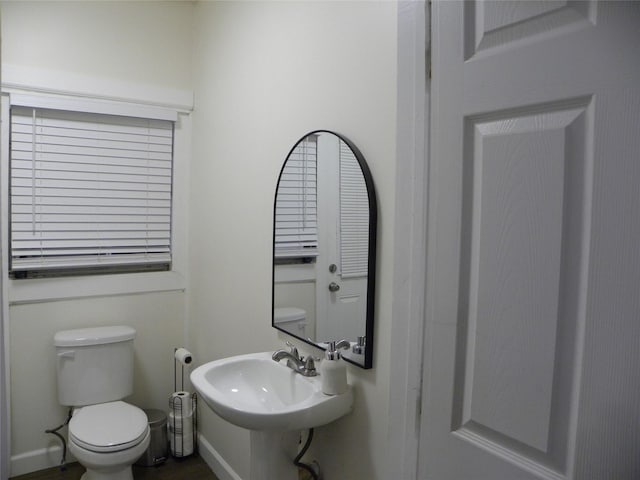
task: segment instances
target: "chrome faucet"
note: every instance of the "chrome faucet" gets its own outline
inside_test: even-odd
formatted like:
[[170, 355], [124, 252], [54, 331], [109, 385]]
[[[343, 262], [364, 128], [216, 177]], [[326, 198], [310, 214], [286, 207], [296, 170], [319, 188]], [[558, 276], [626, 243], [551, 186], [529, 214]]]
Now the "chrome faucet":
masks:
[[287, 358], [287, 366], [296, 372], [304, 376], [316, 376], [317, 374], [313, 357], [310, 354], [306, 359], [302, 356], [299, 356], [297, 348], [289, 342], [286, 342], [290, 349], [291, 350], [281, 349], [273, 353], [272, 358], [274, 361], [279, 362], [283, 359]]

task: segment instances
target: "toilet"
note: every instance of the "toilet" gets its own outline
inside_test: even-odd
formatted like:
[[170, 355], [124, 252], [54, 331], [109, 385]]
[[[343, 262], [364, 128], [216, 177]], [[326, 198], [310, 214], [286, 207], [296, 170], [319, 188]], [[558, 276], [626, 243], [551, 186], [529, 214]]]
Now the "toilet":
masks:
[[306, 310], [296, 307], [278, 307], [274, 309], [274, 325], [291, 333], [302, 338], [307, 338], [306, 329]]
[[68, 425], [68, 449], [87, 470], [80, 480], [133, 480], [131, 465], [145, 453], [150, 442], [150, 430], [147, 417], [143, 410], [121, 400], [133, 393], [133, 340], [136, 333], [133, 328], [126, 326], [110, 326], [70, 330], [57, 332], [54, 337], [59, 404], [73, 407], [71, 420]]

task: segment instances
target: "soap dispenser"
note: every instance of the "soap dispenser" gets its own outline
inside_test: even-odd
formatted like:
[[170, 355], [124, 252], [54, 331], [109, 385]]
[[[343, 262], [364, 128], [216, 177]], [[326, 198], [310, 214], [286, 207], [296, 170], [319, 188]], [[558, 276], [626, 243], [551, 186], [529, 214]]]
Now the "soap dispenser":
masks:
[[350, 347], [350, 343], [344, 339], [338, 342], [333, 341], [327, 343], [327, 349], [325, 353], [325, 358], [319, 366], [323, 393], [329, 395], [336, 395], [345, 393], [347, 390], [346, 364], [341, 358], [338, 348], [344, 348], [346, 349]]

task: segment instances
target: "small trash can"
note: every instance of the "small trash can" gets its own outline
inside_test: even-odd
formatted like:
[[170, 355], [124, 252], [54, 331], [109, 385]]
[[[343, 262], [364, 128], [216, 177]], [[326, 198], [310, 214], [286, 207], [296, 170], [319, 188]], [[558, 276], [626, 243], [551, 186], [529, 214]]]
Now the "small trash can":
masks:
[[168, 454], [167, 419], [165, 412], [157, 409], [143, 409], [147, 416], [150, 430], [150, 444], [145, 452], [135, 464], [139, 466], [153, 466], [158, 465], [166, 461]]

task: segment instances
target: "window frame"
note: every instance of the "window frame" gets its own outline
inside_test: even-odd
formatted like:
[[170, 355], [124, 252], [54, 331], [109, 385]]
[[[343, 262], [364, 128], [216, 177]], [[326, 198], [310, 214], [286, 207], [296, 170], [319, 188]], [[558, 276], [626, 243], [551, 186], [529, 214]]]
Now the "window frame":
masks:
[[[0, 135], [0, 207], [2, 246], [2, 273], [7, 284], [7, 297], [10, 304], [30, 303], [36, 301], [164, 291], [184, 290], [186, 286], [187, 245], [188, 167], [191, 151], [191, 112], [174, 108], [147, 104], [64, 94], [34, 92], [4, 88], [1, 96], [0, 115], [2, 119]], [[37, 107], [131, 116], [139, 116], [174, 120], [174, 141], [172, 219], [171, 231], [172, 241], [172, 258], [171, 269], [167, 271], [126, 273], [108, 273], [97, 275], [24, 279], [11, 279], [8, 272], [10, 250], [9, 245], [9, 169], [10, 107], [25, 103]]]

